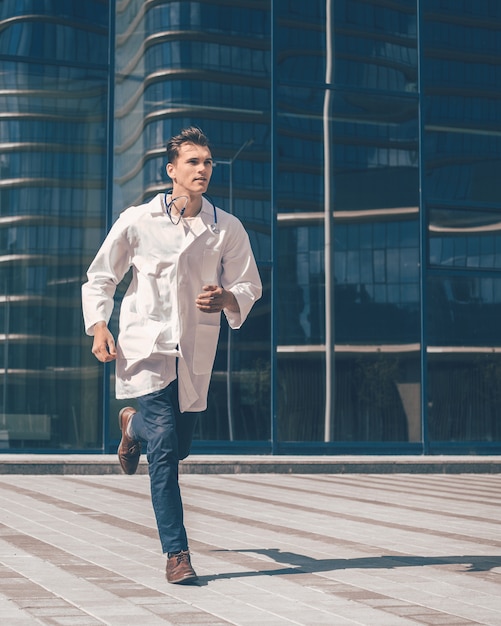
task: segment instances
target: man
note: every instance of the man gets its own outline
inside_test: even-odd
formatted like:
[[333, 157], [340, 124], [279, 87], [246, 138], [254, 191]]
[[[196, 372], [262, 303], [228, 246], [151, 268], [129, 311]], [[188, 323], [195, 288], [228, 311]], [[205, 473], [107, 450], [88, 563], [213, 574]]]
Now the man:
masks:
[[[82, 287], [83, 312], [86, 332], [94, 337], [92, 352], [101, 363], [116, 360], [116, 395], [118, 399], [135, 398], [139, 409], [125, 407], [120, 411], [119, 420], [122, 436], [118, 451], [120, 464], [125, 474], [134, 474], [138, 466], [142, 443], [146, 445], [152, 501], [163, 552], [167, 554], [166, 576], [169, 583], [191, 583], [198, 579], [191, 563], [178, 479], [178, 463], [189, 454], [198, 412], [206, 410], [208, 390], [219, 334], [222, 310], [231, 328], [239, 328], [263, 290], [247, 234], [238, 219], [216, 207], [204, 197], [212, 174], [213, 162], [208, 140], [199, 128], [190, 127], [171, 139], [167, 145], [167, 173], [172, 182], [172, 189], [155, 197], [149, 203], [126, 209], [114, 224], [88, 270], [88, 280]], [[117, 345], [107, 326], [113, 309], [115, 288], [132, 267], [132, 279], [121, 305]]]

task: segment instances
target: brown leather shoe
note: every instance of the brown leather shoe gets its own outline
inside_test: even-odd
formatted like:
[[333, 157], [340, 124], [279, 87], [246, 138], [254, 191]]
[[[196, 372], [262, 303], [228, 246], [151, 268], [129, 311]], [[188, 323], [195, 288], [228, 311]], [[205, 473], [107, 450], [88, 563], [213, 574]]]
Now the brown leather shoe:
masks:
[[118, 418], [120, 428], [122, 432], [122, 437], [118, 449], [118, 458], [121, 466], [124, 472], [129, 475], [135, 474], [139, 462], [141, 451], [141, 446], [140, 442], [132, 439], [127, 435], [127, 427], [132, 417], [137, 412], [131, 407], [125, 407], [120, 412]]
[[195, 582], [198, 578], [191, 564], [190, 555], [189, 551], [187, 549], [186, 551], [182, 551], [168, 558], [166, 568], [166, 578], [169, 583], [178, 584], [187, 584]]

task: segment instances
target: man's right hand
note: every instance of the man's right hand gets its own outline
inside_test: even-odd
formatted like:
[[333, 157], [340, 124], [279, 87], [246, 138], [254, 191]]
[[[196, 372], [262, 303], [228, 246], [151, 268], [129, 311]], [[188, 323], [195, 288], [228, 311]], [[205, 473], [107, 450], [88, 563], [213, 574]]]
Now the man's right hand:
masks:
[[94, 325], [94, 337], [92, 349], [92, 352], [97, 359], [103, 363], [115, 360], [117, 355], [115, 341], [105, 322], [99, 322]]

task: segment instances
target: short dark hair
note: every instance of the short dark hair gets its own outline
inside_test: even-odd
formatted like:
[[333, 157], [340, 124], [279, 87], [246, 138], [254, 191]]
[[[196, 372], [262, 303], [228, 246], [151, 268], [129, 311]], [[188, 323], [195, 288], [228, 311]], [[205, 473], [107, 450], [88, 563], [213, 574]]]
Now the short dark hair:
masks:
[[195, 126], [191, 126], [182, 130], [178, 135], [172, 137], [167, 143], [167, 158], [169, 163], [174, 163], [179, 155], [179, 148], [185, 143], [189, 143], [210, 148], [209, 140], [208, 139], [201, 129]]

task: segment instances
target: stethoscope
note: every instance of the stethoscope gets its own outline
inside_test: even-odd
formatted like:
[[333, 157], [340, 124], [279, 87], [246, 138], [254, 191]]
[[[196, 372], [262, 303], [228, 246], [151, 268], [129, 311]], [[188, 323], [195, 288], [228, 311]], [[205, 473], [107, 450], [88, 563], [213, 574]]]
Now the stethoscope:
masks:
[[[166, 208], [166, 212], [170, 220], [173, 225], [178, 225], [183, 217], [186, 207], [183, 207], [179, 212], [179, 219], [175, 222], [172, 216], [172, 205], [176, 206], [175, 203], [182, 198], [188, 199], [188, 197], [183, 195], [176, 197], [171, 198], [170, 202], [167, 201], [168, 196], [171, 195], [172, 196], [173, 189], [168, 189], [164, 195], [164, 203]], [[217, 218], [217, 212], [215, 204], [211, 197], [206, 194], [202, 194], [202, 198], [203, 197], [212, 204], [214, 220], [212, 224], [209, 225], [211, 232], [215, 234], [219, 234], [219, 230]]]

